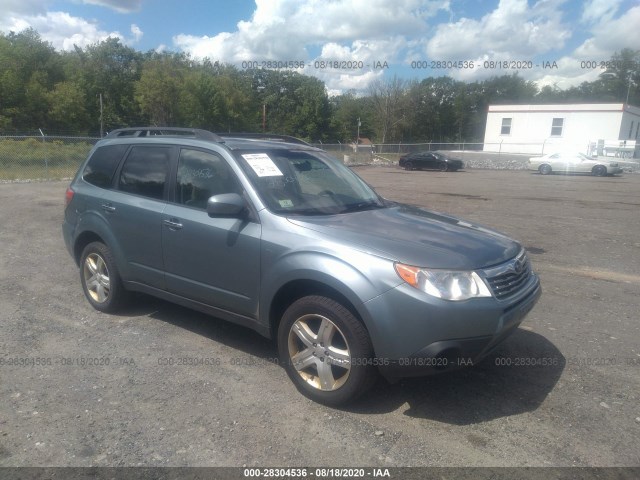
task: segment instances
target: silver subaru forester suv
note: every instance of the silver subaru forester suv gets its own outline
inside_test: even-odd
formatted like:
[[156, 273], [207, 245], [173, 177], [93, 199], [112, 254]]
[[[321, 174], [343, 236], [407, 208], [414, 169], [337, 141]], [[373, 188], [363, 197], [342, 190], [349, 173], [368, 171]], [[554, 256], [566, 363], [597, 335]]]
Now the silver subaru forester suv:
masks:
[[382, 198], [357, 175], [323, 151], [291, 137], [248, 135], [217, 135], [203, 130], [145, 127], [116, 130], [97, 143], [67, 189], [63, 236], [68, 249], [79, 267], [82, 287], [91, 306], [108, 313], [122, 306], [130, 291], [144, 292], [248, 327], [276, 341], [281, 363], [299, 391], [315, 401], [330, 405], [344, 404], [365, 392], [381, 372], [389, 380], [450, 370], [478, 362], [518, 326], [542, 293], [524, 249], [515, 241], [495, 231], [454, 218]]

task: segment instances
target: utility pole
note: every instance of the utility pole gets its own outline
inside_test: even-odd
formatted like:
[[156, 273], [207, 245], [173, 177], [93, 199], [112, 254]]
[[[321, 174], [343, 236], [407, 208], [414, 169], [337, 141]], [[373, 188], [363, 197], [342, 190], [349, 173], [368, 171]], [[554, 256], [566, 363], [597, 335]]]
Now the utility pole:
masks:
[[262, 115], [262, 130], [264, 134], [266, 131], [266, 104], [263, 104]]
[[99, 93], [98, 96], [99, 96], [100, 114], [100, 138], [104, 137], [103, 136], [103, 102], [102, 93]]

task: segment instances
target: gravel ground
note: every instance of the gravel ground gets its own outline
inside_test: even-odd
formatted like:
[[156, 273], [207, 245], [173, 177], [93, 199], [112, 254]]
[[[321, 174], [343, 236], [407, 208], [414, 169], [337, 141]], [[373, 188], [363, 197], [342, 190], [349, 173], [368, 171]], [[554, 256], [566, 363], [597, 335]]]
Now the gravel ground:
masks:
[[153, 298], [137, 296], [132, 306], [119, 315], [105, 315], [91, 309], [82, 294], [77, 269], [65, 249], [60, 234], [65, 182], [0, 185], [0, 322], [0, 466], [523, 466], [640, 466], [640, 359], [638, 305], [640, 286], [640, 175], [599, 178], [584, 176], [542, 176], [521, 171], [408, 172], [390, 167], [363, 167], [355, 170], [386, 197], [454, 214], [498, 229], [520, 240], [528, 249], [543, 286], [544, 295], [518, 331], [481, 365], [451, 374], [407, 380], [391, 385], [381, 380], [367, 397], [346, 409], [336, 410], [312, 403], [298, 393], [274, 359], [277, 351], [271, 342], [250, 331]]

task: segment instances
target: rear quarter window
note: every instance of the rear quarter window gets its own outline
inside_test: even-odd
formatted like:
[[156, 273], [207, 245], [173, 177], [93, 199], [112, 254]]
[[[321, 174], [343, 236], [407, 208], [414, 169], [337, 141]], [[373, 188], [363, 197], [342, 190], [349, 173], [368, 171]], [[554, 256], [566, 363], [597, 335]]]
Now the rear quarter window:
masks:
[[129, 146], [122, 143], [122, 145], [109, 145], [97, 148], [92, 155], [86, 165], [82, 175], [83, 179], [89, 183], [102, 188], [109, 188], [112, 183], [113, 176], [120, 161]]

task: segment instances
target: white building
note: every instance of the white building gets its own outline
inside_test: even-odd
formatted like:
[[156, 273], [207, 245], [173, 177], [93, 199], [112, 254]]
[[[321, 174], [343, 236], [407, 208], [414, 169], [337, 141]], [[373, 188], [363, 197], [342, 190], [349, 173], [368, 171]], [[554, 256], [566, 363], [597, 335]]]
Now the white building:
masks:
[[[603, 147], [607, 147], [610, 155], [615, 150], [631, 152], [640, 144], [640, 108], [619, 103], [615, 104], [492, 105], [488, 109], [484, 142], [484, 151], [516, 153], [543, 154], [561, 150], [572, 150], [586, 153], [597, 148], [599, 154], [607, 154]], [[636, 150], [636, 157], [640, 156]]]

